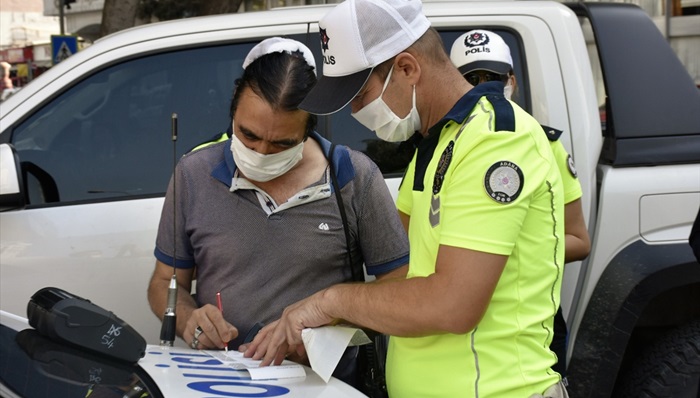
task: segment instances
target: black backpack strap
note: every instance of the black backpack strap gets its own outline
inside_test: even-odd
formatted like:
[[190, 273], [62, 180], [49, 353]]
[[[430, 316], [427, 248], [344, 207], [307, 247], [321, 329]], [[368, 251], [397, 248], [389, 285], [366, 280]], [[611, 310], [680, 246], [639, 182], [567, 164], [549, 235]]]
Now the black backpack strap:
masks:
[[[360, 346], [361, 354], [358, 358], [358, 381], [356, 387], [371, 398], [388, 398], [384, 375], [384, 369], [385, 355], [387, 347], [387, 336], [377, 334], [369, 333], [374, 343]], [[345, 234], [348, 260], [351, 268], [353, 280], [360, 282], [365, 282], [362, 265], [353, 263], [350, 242], [350, 236], [349, 227], [341, 195], [340, 187], [337, 180], [333, 158], [336, 145], [331, 143], [330, 150], [327, 157], [331, 176], [331, 180], [335, 193], [343, 224]], [[381, 350], [382, 355], [378, 355], [377, 349]]]
[[347, 253], [349, 264], [351, 268], [353, 280], [358, 281], [364, 281], [364, 274], [360, 264], [354, 264], [352, 257], [350, 242], [350, 232], [346, 214], [341, 195], [341, 191], [337, 179], [333, 156], [335, 151], [336, 145], [332, 142], [331, 144], [329, 152], [327, 159], [328, 159], [332, 185], [334, 190], [340, 213], [342, 219], [346, 242]]

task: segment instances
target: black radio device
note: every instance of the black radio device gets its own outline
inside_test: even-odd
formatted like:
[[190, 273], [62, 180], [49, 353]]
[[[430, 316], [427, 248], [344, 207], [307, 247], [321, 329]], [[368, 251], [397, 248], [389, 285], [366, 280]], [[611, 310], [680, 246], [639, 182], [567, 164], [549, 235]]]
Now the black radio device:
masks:
[[129, 325], [114, 314], [82, 298], [55, 287], [47, 287], [39, 290], [31, 298], [27, 307], [28, 322], [39, 333], [57, 342], [66, 343], [82, 348], [116, 359], [132, 363], [136, 362], [145, 355], [146, 341], [140, 334]]

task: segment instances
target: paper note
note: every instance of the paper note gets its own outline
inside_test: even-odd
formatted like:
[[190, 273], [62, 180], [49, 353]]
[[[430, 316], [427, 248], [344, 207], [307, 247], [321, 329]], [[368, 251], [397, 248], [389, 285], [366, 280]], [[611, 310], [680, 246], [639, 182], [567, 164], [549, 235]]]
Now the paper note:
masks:
[[203, 351], [222, 362], [226, 366], [239, 370], [247, 370], [250, 374], [252, 380], [276, 379], [295, 378], [304, 378], [306, 374], [303, 366], [291, 361], [285, 360], [278, 366], [272, 366], [260, 367], [261, 360], [254, 360], [250, 358], [245, 358], [241, 352], [231, 350], [227, 351]]
[[302, 339], [312, 368], [325, 382], [329, 381], [333, 372], [337, 366], [346, 348], [349, 346], [361, 345], [370, 343], [371, 341], [364, 332], [360, 329], [342, 326], [325, 326], [327, 327], [309, 328], [302, 330]]

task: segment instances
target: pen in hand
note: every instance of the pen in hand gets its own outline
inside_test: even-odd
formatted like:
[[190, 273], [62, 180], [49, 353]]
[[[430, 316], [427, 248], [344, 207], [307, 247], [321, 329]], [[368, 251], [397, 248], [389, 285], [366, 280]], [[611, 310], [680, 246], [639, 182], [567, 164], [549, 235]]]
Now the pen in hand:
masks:
[[[217, 300], [217, 304], [218, 308], [222, 314], [223, 316], [223, 308], [222, 303], [221, 296], [220, 292], [217, 292], [216, 295]], [[228, 352], [228, 342], [226, 342], [225, 347], [225, 351]]]

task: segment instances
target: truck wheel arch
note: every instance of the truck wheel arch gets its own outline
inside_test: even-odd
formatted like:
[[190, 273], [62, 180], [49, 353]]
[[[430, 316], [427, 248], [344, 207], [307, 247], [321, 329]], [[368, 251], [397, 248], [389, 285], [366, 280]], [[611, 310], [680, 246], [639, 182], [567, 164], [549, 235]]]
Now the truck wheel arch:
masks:
[[[569, 382], [568, 388], [572, 398], [589, 397], [611, 397], [627, 349], [631, 336], [642, 319], [650, 315], [644, 312], [657, 297], [683, 301], [683, 295], [697, 290], [688, 287], [700, 287], [700, 267], [688, 244], [650, 245], [638, 239], [617, 254], [606, 268], [597, 284], [586, 308], [577, 333], [573, 351], [567, 371]], [[674, 322], [683, 322], [700, 316], [700, 306], [692, 306], [693, 301], [684, 300], [688, 308], [678, 313]]]

